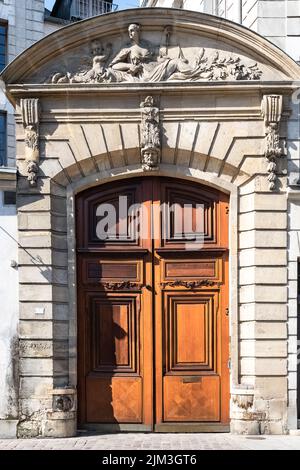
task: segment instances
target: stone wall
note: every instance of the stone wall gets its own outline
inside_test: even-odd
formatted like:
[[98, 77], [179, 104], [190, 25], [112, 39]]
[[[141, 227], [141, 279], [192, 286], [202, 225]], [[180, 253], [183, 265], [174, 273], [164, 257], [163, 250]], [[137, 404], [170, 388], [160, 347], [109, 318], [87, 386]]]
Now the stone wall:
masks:
[[289, 359], [288, 366], [289, 413], [289, 424], [293, 429], [297, 429], [297, 366], [299, 359], [299, 337], [297, 336], [299, 329], [298, 323], [299, 313], [299, 299], [298, 294], [299, 290], [298, 271], [298, 264], [300, 260], [300, 170], [300, 117], [299, 94], [294, 94], [294, 101], [290, 121], [288, 127], [288, 172], [289, 178], [288, 182], [289, 186], [288, 195], [288, 264], [289, 268], [288, 273], [288, 333], [289, 337], [288, 346]]
[[[181, 120], [173, 106], [176, 90], [160, 97], [164, 133], [161, 166], [158, 174], [188, 178], [221, 188], [231, 194], [231, 310], [232, 332], [232, 378], [235, 398], [251, 391], [254, 401], [249, 411], [239, 407], [233, 413], [232, 432], [280, 433], [286, 431], [287, 381], [286, 279], [287, 275], [287, 210], [285, 177], [279, 178], [280, 191], [273, 194], [269, 191], [264, 157], [265, 131], [259, 95], [238, 97], [226, 94], [222, 98], [222, 117], [212, 105], [214, 98], [206, 95], [189, 99], [185, 90], [185, 101], [193, 105], [189, 112], [182, 101], [180, 116], [191, 113], [199, 118]], [[139, 100], [128, 92], [122, 97], [122, 108], [112, 110], [117, 102], [110, 91], [109, 96], [102, 95], [102, 110], [90, 115], [91, 104], [87, 94], [85, 101], [85, 118], [81, 117], [76, 97], [68, 96], [68, 104], [62, 100], [57, 101], [53, 113], [53, 99], [45, 97], [42, 102], [41, 151], [40, 174], [37, 189], [28, 189], [22, 139], [23, 126], [19, 123], [18, 140], [20, 144], [18, 155], [18, 166], [21, 176], [18, 185], [18, 210], [20, 245], [20, 324], [21, 356], [20, 369], [22, 422], [18, 426], [20, 436], [53, 435], [74, 431], [73, 417], [67, 414], [67, 421], [57, 420], [61, 427], [54, 425], [52, 402], [53, 390], [76, 384], [76, 337], [74, 340], [76, 295], [74, 280], [75, 265], [69, 241], [74, 239], [74, 226], [67, 224], [67, 218], [72, 219], [72, 212], [66, 210], [66, 189], [69, 196], [90, 185], [107, 181], [112, 178], [135, 176], [142, 173], [138, 151]], [[239, 273], [235, 270], [235, 226], [239, 226]], [[224, 119], [224, 109], [230, 110], [230, 119]], [[247, 116], [241, 117], [241, 109], [248, 109]], [[239, 347], [241, 352], [236, 361], [235, 352]], [[241, 196], [236, 207], [236, 194]], [[207, 109], [215, 109], [211, 116]]]
[[[17, 252], [18, 243], [16, 209], [15, 207], [3, 207], [4, 189], [14, 191], [14, 186], [6, 187], [1, 177], [0, 188], [0, 216], [1, 220], [0, 239], [1, 254], [0, 277], [0, 299], [1, 303], [0, 324], [0, 362], [0, 435], [12, 436], [16, 434], [16, 420], [18, 416], [18, 314], [18, 272], [17, 267], [11, 267], [11, 261], [18, 259]], [[24, 1], [14, 0], [3, 0], [0, 4], [0, 20], [8, 24], [7, 37], [7, 59], [9, 63], [25, 49], [44, 36], [44, 0], [28, 0]], [[0, 109], [6, 113], [7, 119], [7, 167], [15, 167], [16, 161], [15, 126], [14, 109], [7, 99], [2, 88], [0, 94]]]
[[171, 0], [147, 0], [143, 2], [143, 6], [148, 6], [181, 8], [216, 15], [241, 24], [247, 27], [265, 37], [283, 50], [298, 62], [300, 62], [299, 42], [300, 40], [300, 3], [296, 0], [209, 0], [200, 0], [202, 1], [188, 0], [177, 1]]
[[[244, 185], [241, 191], [239, 210], [240, 214], [239, 239], [240, 256], [239, 260], [240, 298], [240, 344], [241, 366], [240, 372], [244, 383], [255, 389], [254, 401], [249, 410], [256, 412], [258, 417], [257, 424], [259, 433], [272, 433], [276, 434], [285, 430], [286, 426], [287, 382], [287, 304], [287, 214], [286, 183], [285, 178], [281, 178], [281, 189], [276, 195], [269, 193], [265, 177], [257, 176], [252, 181]], [[254, 426], [250, 421], [249, 426]]]
[[257, 32], [268, 39], [287, 53], [297, 61], [300, 61], [299, 45], [300, 31], [300, 5], [298, 1], [284, 0], [276, 0], [268, 1], [262, 0], [257, 2], [253, 0], [249, 0], [243, 3], [243, 24]]

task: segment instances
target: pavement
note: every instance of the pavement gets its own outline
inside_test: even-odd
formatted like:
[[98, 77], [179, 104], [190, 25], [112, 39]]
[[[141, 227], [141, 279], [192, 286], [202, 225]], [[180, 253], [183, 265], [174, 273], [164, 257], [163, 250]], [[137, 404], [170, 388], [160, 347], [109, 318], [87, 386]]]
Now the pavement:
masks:
[[71, 438], [41, 439], [0, 439], [0, 450], [124, 450], [128, 451], [132, 450], [157, 450], [161, 451], [170, 450], [267, 450], [300, 450], [300, 436], [237, 436], [229, 434], [165, 434], [123, 433], [121, 434], [107, 434], [97, 435], [81, 434], [76, 437]]

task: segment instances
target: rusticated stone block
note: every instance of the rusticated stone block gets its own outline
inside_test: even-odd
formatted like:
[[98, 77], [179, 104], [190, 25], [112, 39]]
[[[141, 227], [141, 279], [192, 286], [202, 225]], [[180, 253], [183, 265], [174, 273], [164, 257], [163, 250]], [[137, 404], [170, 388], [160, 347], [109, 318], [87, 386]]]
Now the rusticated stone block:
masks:
[[250, 422], [252, 421], [236, 420], [235, 419], [231, 421], [230, 430], [232, 434], [241, 435], [260, 435], [260, 423], [257, 421]]

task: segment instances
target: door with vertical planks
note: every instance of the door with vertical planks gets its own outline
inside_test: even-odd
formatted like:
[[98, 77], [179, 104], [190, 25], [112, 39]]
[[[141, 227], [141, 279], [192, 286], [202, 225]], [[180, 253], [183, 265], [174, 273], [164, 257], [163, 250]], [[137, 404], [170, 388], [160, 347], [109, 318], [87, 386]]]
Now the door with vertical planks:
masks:
[[229, 357], [228, 304], [228, 198], [223, 194], [191, 182], [157, 177], [143, 177], [106, 184], [80, 193], [76, 201], [77, 235], [78, 333], [78, 366], [79, 426], [94, 429], [172, 432], [176, 431], [226, 431], [229, 421], [229, 380], [228, 361]]

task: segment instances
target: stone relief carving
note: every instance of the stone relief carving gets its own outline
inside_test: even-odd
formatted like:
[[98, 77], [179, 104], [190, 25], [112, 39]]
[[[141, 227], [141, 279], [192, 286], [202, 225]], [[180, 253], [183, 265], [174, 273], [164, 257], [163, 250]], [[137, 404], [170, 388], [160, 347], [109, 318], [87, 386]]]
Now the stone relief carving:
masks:
[[74, 73], [68, 71], [54, 73], [48, 81], [55, 84], [64, 83], [108, 83], [141, 82], [185, 81], [190, 82], [228, 80], [260, 80], [262, 72], [256, 63], [246, 65], [238, 55], [221, 56], [218, 50], [212, 57], [208, 56], [204, 48], [199, 49], [192, 64], [185, 57], [179, 44], [177, 58], [169, 58], [170, 38], [173, 29], [169, 26], [165, 26], [159, 47], [141, 38], [141, 25], [133, 23], [128, 26], [128, 33], [130, 41], [111, 59], [113, 45], [109, 43], [104, 47], [100, 41], [93, 41], [91, 45], [91, 55], [89, 65], [83, 65], [79, 71]]
[[277, 173], [277, 159], [285, 155], [286, 151], [280, 141], [279, 128], [282, 115], [283, 99], [282, 95], [266, 95], [263, 97], [262, 108], [262, 112], [265, 120], [266, 132], [265, 156], [268, 162], [268, 173], [269, 189], [272, 190], [276, 189]]
[[143, 171], [149, 171], [157, 169], [160, 162], [161, 154], [160, 124], [159, 108], [155, 106], [153, 97], [149, 95], [141, 105], [141, 143], [140, 141], [141, 149], [141, 160]]
[[54, 400], [53, 407], [54, 411], [68, 412], [71, 411], [74, 406], [74, 400], [72, 396], [64, 395], [56, 395], [58, 396], [54, 396]]
[[[77, 73], [73, 74], [69, 72], [65, 73], [58, 72], [53, 75], [49, 81], [55, 84], [68, 83], [103, 83], [107, 82], [107, 75], [105, 67], [112, 53], [112, 44], [108, 43], [104, 46], [101, 41], [93, 40], [90, 45], [90, 59], [85, 57], [81, 59], [82, 63]], [[92, 68], [90, 63], [90, 62], [92, 63]]]
[[21, 99], [21, 108], [23, 123], [25, 131], [25, 159], [27, 163], [27, 172], [29, 184], [36, 187], [37, 181], [39, 158], [39, 128], [40, 108], [39, 99], [34, 98], [32, 99]]

